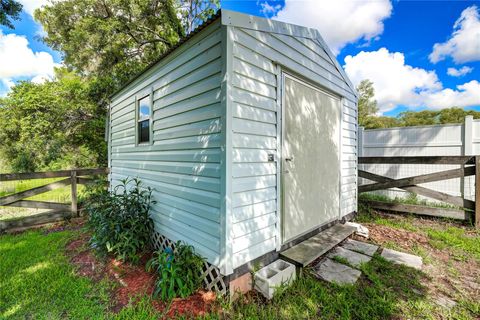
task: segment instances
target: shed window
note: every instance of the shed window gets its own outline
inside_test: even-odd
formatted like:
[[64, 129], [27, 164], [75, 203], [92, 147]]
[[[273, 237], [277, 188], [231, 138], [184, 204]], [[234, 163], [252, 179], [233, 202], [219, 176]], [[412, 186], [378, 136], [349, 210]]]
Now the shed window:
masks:
[[150, 117], [151, 109], [150, 96], [148, 96], [143, 98], [138, 101], [138, 143], [143, 143], [150, 142]]

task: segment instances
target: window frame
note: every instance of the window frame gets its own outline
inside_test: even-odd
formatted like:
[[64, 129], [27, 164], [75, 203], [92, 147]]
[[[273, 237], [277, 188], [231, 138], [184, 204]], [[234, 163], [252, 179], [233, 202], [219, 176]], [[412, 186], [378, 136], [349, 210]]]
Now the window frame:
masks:
[[[153, 88], [151, 88], [138, 93], [135, 97], [135, 146], [147, 146], [153, 144]], [[139, 126], [140, 122], [139, 116], [140, 106], [140, 101], [146, 98], [150, 99], [149, 100], [150, 107], [149, 114], [149, 137], [148, 141], [140, 142]]]

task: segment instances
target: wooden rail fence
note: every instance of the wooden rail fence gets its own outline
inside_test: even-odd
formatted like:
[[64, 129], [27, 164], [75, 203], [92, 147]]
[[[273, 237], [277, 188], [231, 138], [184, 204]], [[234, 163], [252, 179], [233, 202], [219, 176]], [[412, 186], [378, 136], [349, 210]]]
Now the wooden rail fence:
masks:
[[453, 218], [458, 219], [469, 219], [472, 215], [476, 226], [480, 228], [480, 201], [474, 201], [423, 187], [417, 185], [420, 184], [470, 176], [475, 176], [475, 199], [480, 199], [480, 156], [422, 156], [400, 157], [359, 157], [358, 164], [399, 164], [460, 165], [461, 168], [397, 179], [394, 179], [362, 170], [358, 170], [358, 177], [374, 181], [374, 183], [360, 185], [358, 189], [358, 193], [389, 189], [392, 188], [399, 188], [403, 190], [450, 204], [461, 209], [440, 208], [417, 205], [395, 203], [391, 203], [376, 201], [366, 201], [370, 205], [375, 208], [392, 211], [413, 213], [418, 214]]
[[[26, 228], [33, 226], [62, 220], [66, 218], [79, 216], [77, 185], [79, 184], [86, 185], [94, 183], [94, 179], [87, 176], [108, 175], [108, 168], [96, 168], [94, 169], [78, 169], [57, 171], [45, 172], [0, 174], [0, 182], [52, 178], [65, 178], [42, 186], [33, 188], [5, 196], [0, 197], [0, 206], [29, 208], [40, 209], [47, 209], [48, 211], [30, 216], [11, 219], [0, 221], [0, 233], [13, 229]], [[63, 203], [42, 201], [26, 200], [25, 199], [60, 188], [71, 185], [71, 204]]]

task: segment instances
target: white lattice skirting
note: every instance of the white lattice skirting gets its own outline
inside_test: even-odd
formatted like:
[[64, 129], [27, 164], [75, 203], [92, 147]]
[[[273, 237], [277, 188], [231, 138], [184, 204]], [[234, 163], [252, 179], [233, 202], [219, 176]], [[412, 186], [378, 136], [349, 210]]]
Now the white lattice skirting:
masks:
[[[227, 286], [225, 282], [225, 276], [221, 275], [219, 269], [205, 261], [202, 277], [204, 282], [204, 287], [205, 289], [214, 291], [222, 294], [226, 294], [228, 290]], [[157, 250], [164, 250], [167, 248], [174, 250], [175, 243], [166, 237], [162, 235], [156, 231], [154, 231], [152, 237], [152, 243], [153, 247]]]

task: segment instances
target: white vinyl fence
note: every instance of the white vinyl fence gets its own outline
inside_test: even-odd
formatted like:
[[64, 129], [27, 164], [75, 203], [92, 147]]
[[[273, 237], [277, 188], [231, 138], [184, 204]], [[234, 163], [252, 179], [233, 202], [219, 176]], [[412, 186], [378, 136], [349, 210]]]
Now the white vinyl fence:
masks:
[[[464, 124], [423, 126], [366, 130], [359, 128], [359, 157], [380, 156], [447, 156], [480, 155], [480, 120], [473, 120], [473, 116], [467, 116]], [[396, 165], [382, 164], [363, 164], [358, 167], [363, 170], [396, 179], [458, 168], [458, 165], [427, 165], [405, 164]], [[423, 184], [422, 186], [457, 196], [463, 196], [467, 199], [475, 200], [474, 176], [467, 177]], [[408, 193], [399, 189], [392, 189], [378, 192], [392, 198], [406, 196]], [[359, 178], [359, 185], [373, 182], [366, 179]]]

